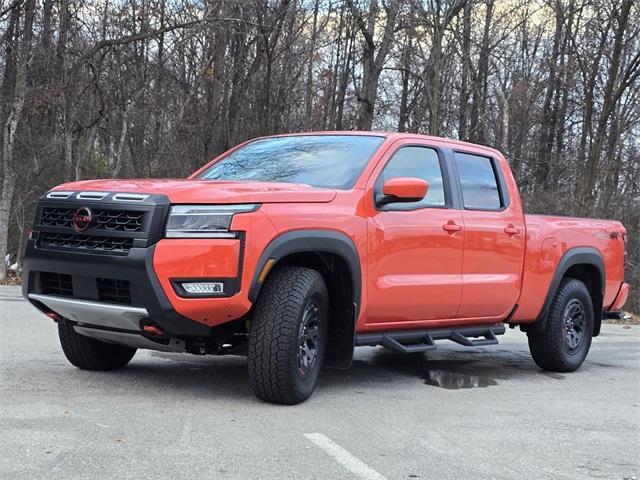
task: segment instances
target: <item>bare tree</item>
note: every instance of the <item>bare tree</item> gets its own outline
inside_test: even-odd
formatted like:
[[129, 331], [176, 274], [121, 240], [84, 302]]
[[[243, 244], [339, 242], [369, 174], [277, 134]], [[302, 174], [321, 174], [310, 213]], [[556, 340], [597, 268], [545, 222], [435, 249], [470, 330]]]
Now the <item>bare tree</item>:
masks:
[[395, 26], [399, 10], [399, 0], [390, 0], [383, 2], [384, 20], [382, 38], [377, 44], [375, 39], [376, 31], [376, 24], [379, 19], [380, 10], [378, 0], [370, 0], [367, 13], [363, 13], [353, 0], [347, 1], [363, 39], [362, 79], [358, 95], [360, 105], [357, 123], [357, 128], [361, 130], [368, 130], [372, 128], [380, 76], [393, 40]]
[[6, 277], [6, 265], [4, 260], [8, 249], [8, 234], [9, 220], [12, 210], [12, 205], [17, 179], [17, 175], [14, 163], [16, 132], [22, 116], [27, 92], [27, 67], [31, 54], [33, 31], [33, 24], [35, 12], [35, 0], [28, 0], [22, 5], [14, 5], [14, 12], [22, 11], [23, 25], [21, 36], [17, 24], [11, 41], [16, 47], [18, 52], [13, 65], [6, 65], [5, 68], [15, 69], [15, 80], [9, 96], [3, 99], [10, 105], [9, 113], [4, 124], [2, 140], [2, 167], [3, 171], [2, 192], [0, 199], [0, 279]]

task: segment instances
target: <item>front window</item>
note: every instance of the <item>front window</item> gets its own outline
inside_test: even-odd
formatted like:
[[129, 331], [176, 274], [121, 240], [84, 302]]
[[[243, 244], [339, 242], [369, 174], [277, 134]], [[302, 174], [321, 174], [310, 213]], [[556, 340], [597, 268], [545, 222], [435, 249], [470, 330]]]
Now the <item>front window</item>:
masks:
[[224, 180], [239, 180], [292, 183], [301, 183], [316, 187], [347, 189], [352, 187], [375, 152], [384, 141], [384, 137], [353, 135], [302, 135], [295, 136], [266, 138], [254, 141], [224, 157], [198, 176], [201, 179]]
[[404, 209], [408, 206], [412, 208], [419, 208], [425, 206], [432, 206], [441, 207], [445, 206], [445, 197], [442, 172], [440, 166], [438, 155], [435, 149], [431, 148], [416, 146], [405, 146], [396, 151], [385, 167], [382, 173], [383, 181], [400, 177], [412, 177], [426, 180], [428, 184], [428, 191], [426, 196], [421, 200], [417, 202], [412, 202], [396, 205]]

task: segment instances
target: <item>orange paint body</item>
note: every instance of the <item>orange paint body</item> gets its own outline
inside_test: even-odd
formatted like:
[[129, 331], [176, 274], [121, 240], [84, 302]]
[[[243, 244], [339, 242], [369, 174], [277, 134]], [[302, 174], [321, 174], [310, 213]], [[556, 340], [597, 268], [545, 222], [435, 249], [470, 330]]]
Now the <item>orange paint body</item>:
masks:
[[[506, 160], [500, 152], [486, 147], [434, 137], [396, 133], [380, 135], [386, 138], [351, 189], [341, 190], [282, 183], [199, 180], [193, 177], [226, 155], [218, 157], [187, 180], [114, 180], [77, 182], [60, 186], [57, 190], [110, 191], [166, 195], [172, 204], [221, 204], [258, 203], [259, 210], [234, 215], [231, 231], [242, 232], [244, 245], [239, 239], [162, 239], [154, 246], [153, 267], [160, 283], [173, 308], [185, 317], [212, 327], [242, 317], [253, 307], [249, 292], [263, 253], [272, 242], [284, 233], [307, 229], [339, 231], [351, 240], [357, 252], [361, 270], [361, 292], [356, 331], [363, 332], [495, 323], [503, 321], [519, 324], [533, 323], [542, 310], [557, 268], [564, 254], [575, 247], [592, 247], [600, 253], [604, 262], [605, 281], [602, 304], [604, 309], [621, 309], [628, 294], [628, 285], [624, 283], [624, 226], [614, 221], [524, 215], [516, 184]], [[386, 211], [375, 204], [374, 193], [379, 175], [393, 154], [402, 146], [421, 146], [443, 151], [442, 162], [452, 162], [451, 152], [458, 151], [492, 158], [506, 188], [504, 208], [488, 211], [444, 206], [403, 211]], [[228, 298], [183, 298], [174, 291], [170, 278], [202, 279], [239, 276], [240, 284], [237, 293]]]

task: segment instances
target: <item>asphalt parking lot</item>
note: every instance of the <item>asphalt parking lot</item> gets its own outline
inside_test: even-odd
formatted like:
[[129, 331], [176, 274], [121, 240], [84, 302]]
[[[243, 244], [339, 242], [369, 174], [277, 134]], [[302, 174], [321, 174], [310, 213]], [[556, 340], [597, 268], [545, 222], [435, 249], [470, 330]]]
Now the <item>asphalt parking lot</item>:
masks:
[[192, 478], [285, 479], [291, 478], [452, 479], [623, 479], [640, 478], [640, 326], [605, 325], [582, 369], [572, 374], [541, 373], [530, 359], [524, 334], [509, 330], [499, 345], [471, 350], [448, 343], [429, 355], [404, 356], [378, 348], [359, 349], [351, 371], [324, 370], [313, 398], [295, 408], [265, 404], [251, 396], [244, 357], [203, 357], [140, 351], [126, 369], [112, 373], [83, 372], [69, 365], [60, 350], [54, 324], [22, 300], [16, 287], [0, 287], [0, 479]]

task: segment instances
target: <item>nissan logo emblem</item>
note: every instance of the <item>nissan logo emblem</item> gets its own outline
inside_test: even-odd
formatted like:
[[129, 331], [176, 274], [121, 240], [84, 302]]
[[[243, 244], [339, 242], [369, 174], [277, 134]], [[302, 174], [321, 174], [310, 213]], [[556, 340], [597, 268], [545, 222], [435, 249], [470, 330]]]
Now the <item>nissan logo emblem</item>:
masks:
[[92, 220], [92, 214], [90, 209], [86, 207], [83, 207], [75, 211], [73, 218], [73, 227], [76, 232], [84, 232], [89, 226]]

